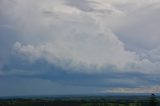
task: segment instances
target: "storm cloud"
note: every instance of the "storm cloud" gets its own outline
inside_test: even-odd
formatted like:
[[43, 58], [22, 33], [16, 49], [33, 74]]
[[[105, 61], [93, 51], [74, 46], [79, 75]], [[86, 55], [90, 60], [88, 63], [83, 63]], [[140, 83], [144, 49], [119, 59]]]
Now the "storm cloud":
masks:
[[[106, 88], [113, 89], [114, 93], [123, 88], [129, 91], [133, 88], [133, 91], [140, 92], [140, 89], [146, 86], [151, 86], [150, 89], [158, 86], [159, 82], [156, 78], [160, 73], [159, 69], [160, 67], [160, 49], [159, 45], [160, 39], [159, 32], [159, 16], [160, 4], [159, 0], [129, 0], [131, 1], [125, 0], [121, 1], [115, 0], [108, 1], [104, 0], [46, 0], [33, 0], [35, 1], [27, 0], [1, 0], [0, 3], [0, 76], [6, 81], [12, 77], [16, 80], [19, 80], [24, 77], [28, 80], [31, 78], [36, 78], [40, 81], [52, 81], [65, 86], [84, 86], [97, 88], [97, 92], [106, 91]], [[8, 88], [8, 86], [3, 86], [3, 88]], [[77, 77], [74, 82], [72, 79]], [[91, 82], [95, 80], [95, 84]], [[98, 88], [102, 86], [102, 90]], [[109, 92], [113, 90], [108, 90]]]

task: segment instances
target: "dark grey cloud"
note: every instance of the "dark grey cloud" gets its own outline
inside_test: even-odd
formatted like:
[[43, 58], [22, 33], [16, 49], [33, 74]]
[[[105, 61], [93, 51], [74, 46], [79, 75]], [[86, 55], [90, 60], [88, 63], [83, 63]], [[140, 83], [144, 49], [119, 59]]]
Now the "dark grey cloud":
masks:
[[7, 60], [8, 60], [11, 54], [12, 50], [12, 46], [15, 42], [16, 40], [17, 42], [17, 38], [18, 39], [16, 34], [18, 34], [12, 29], [8, 27], [10, 26], [5, 26], [4, 24], [0, 24], [0, 70], [2, 66]]
[[94, 9], [91, 5], [92, 3], [96, 3], [95, 2], [86, 0], [80, 0], [82, 1], [76, 0], [66, 0], [66, 4], [67, 4], [74, 7], [86, 12], [90, 12], [94, 11]]
[[95, 87], [90, 87], [74, 86], [58, 84], [58, 83], [47, 80], [36, 78], [30, 78], [12, 77], [0, 77], [0, 87], [1, 85], [0, 92], [0, 97], [7, 96], [40, 96], [38, 95], [42, 96], [49, 95], [47, 96], [54, 95], [68, 95], [81, 94], [79, 95], [86, 94], [97, 94], [98, 90], [100, 90], [103, 88]]
[[[2, 68], [2, 72], [5, 74], [3, 76], [9, 77], [13, 77], [15, 76], [21, 78], [36, 78], [45, 80], [49, 80], [49, 81], [64, 85], [77, 86], [96, 87], [102, 87], [100, 88], [108, 87], [112, 88], [119, 87], [127, 87], [132, 88], [130, 87], [147, 86], [151, 85], [149, 86], [159, 85], [160, 82], [158, 78], [159, 76], [159, 74], [146, 74], [135, 72], [119, 72], [118, 70], [108, 69], [104, 69], [107, 71], [104, 73], [91, 73], [85, 74], [87, 73], [81, 73], [82, 70], [83, 71], [87, 70], [84, 68], [79, 69], [80, 71], [78, 71], [74, 72], [74, 69], [63, 68], [52, 64], [42, 59], [40, 60], [35, 61], [34, 63], [30, 63], [30, 61], [27, 61], [16, 56], [17, 55], [12, 55], [12, 58], [5, 63]], [[97, 69], [93, 70], [95, 69], [91, 70], [91, 71], [95, 71]]]

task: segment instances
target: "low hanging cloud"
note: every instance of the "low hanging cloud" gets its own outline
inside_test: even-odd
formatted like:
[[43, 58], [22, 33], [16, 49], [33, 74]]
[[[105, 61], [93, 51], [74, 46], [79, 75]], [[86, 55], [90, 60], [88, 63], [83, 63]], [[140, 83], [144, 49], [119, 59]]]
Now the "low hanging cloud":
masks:
[[130, 94], [135, 93], [146, 93], [144, 94], [149, 93], [159, 93], [160, 91], [160, 86], [157, 86], [147, 87], [146, 86], [144, 87], [130, 88], [117, 88], [109, 89], [101, 92], [106, 93], [132, 93]]

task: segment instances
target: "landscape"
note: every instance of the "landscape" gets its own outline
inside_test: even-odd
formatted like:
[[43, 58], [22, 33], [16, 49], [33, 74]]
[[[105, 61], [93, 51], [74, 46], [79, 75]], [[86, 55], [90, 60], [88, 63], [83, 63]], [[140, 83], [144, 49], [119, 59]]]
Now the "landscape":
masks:
[[6, 98], [0, 99], [0, 106], [160, 106], [160, 96], [156, 96], [153, 94], [149, 95], [151, 96], [147, 95], [124, 95], [115, 95], [109, 96], [105, 95], [89, 96], [80, 96], [76, 95], [72, 96], [52, 96], [32, 97], [22, 97]]
[[160, 106], [160, 0], [0, 0], [0, 106]]

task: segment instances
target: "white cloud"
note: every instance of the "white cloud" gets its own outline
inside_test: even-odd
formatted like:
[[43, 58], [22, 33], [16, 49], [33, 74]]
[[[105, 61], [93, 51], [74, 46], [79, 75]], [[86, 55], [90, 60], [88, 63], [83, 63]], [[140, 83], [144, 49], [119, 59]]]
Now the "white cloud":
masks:
[[160, 91], [160, 86], [156, 86], [146, 87], [147, 86], [143, 87], [131, 88], [114, 88], [103, 91], [101, 92], [106, 93], [159, 93]]
[[[103, 93], [155, 93], [160, 92], [160, 87], [154, 85], [158, 84], [157, 76], [160, 74], [160, 32], [159, 28], [160, 22], [159, 20], [160, 0], [83, 0], [0, 0], [0, 45], [0, 76], [28, 76], [41, 75], [53, 81], [55, 79], [49, 78], [56, 76], [62, 81], [62, 85], [54, 83], [48, 80], [36, 79], [11, 79], [7, 80], [2, 78], [2, 91], [3, 95], [8, 95], [25, 94], [24, 91], [28, 94], [52, 94], [50, 93], [60, 94], [56, 92], [65, 93], [73, 93], [73, 88], [75, 92], [82, 91], [87, 92], [93, 90], [93, 87], [78, 87], [82, 85], [93, 86], [100, 86], [111, 87], [116, 86], [113, 88], [107, 89], [100, 87], [92, 92], [100, 91], [104, 89]], [[64, 73], [50, 72], [58, 65], [58, 70], [64, 68], [68, 71], [78, 71], [86, 73], [94, 73], [92, 78], [90, 75], [85, 77], [81, 74], [78, 73], [74, 74], [69, 74], [71, 81], [63, 79]], [[10, 55], [11, 49], [10, 51], [12, 45], [14, 55]], [[74, 85], [74, 84], [79, 86], [66, 86], [69, 84]], [[37, 86], [42, 89], [36, 91]], [[79, 80], [72, 81], [75, 77]], [[17, 56], [22, 59], [16, 60]], [[38, 63], [41, 58], [43, 62]], [[136, 88], [126, 88], [134, 86]], [[45, 90], [47, 92], [40, 93]], [[62, 88], [68, 89], [68, 91], [65, 90]], [[103, 79], [104, 76], [107, 79]]]
[[[42, 57], [49, 61], [54, 63], [55, 59], [62, 60], [68, 60], [73, 62], [71, 67], [76, 67], [81, 64], [87, 67], [91, 65], [99, 67], [111, 65], [117, 67], [118, 69], [122, 69], [129, 63], [135, 62], [137, 58], [135, 53], [131, 52], [125, 50], [124, 45], [110, 29], [106, 27], [99, 21], [95, 20], [92, 15], [82, 12], [82, 11], [77, 13], [78, 10], [63, 4], [63, 3], [55, 1], [51, 3], [57, 2], [56, 3], [60, 4], [56, 7], [55, 5], [51, 5], [48, 1], [43, 4], [39, 1], [35, 6], [39, 5], [36, 9], [32, 7], [30, 11], [29, 7], [31, 1], [27, 2], [23, 2], [21, 1], [17, 8], [23, 8], [21, 10], [16, 9], [18, 13], [12, 17], [20, 18], [18, 25], [18, 30], [22, 35], [22, 39], [27, 39], [32, 43], [28, 45], [24, 45], [20, 43], [15, 43], [15, 50], [34, 60]], [[45, 38], [45, 39], [40, 40], [38, 44], [34, 44], [35, 39], [39, 38]], [[24, 8], [20, 7], [23, 5]], [[37, 2], [33, 2], [33, 4], [35, 3]], [[55, 6], [55, 8], [51, 7]], [[42, 45], [41, 43], [42, 40]]]
[[[7, 17], [9, 23], [8, 24], [15, 28], [18, 32], [20, 40], [15, 42], [14, 49], [16, 53], [20, 54], [33, 62], [37, 60], [42, 58], [54, 64], [64, 65], [62, 61], [69, 61], [70, 63], [69, 67], [79, 67], [82, 65], [86, 67], [95, 66], [99, 68], [110, 66], [114, 66], [119, 70], [129, 71], [127, 70], [137, 71], [141, 71], [146, 70], [146, 72], [150, 72], [154, 67], [154, 71], [158, 71], [158, 63], [154, 63], [147, 57], [140, 59], [140, 55], [132, 51], [126, 50], [125, 46], [129, 47], [137, 42], [136, 48], [139, 48], [140, 42], [146, 38], [144, 37], [153, 38], [148, 35], [145, 36], [145, 29], [142, 28], [142, 35], [135, 31], [136, 33], [131, 32], [134, 31], [133, 26], [143, 26], [144, 21], [141, 19], [146, 19], [145, 16], [150, 16], [152, 11], [157, 11], [158, 5], [154, 8], [156, 6], [150, 6], [160, 2], [157, 0], [153, 1], [149, 0], [145, 1], [144, 0], [138, 1], [128, 1], [126, 0], [122, 1], [114, 0], [110, 1], [100, 0], [83, 0], [80, 4], [78, 1], [66, 0], [60, 0], [62, 1], [55, 0], [49, 1], [51, 0], [42, 1], [44, 0], [33, 0], [35, 1], [27, 0], [18, 0], [10, 1], [2, 0], [3, 8], [1, 8], [5, 11], [3, 15]], [[136, 16], [143, 16], [139, 20]], [[158, 30], [150, 30], [151, 32], [153, 31], [158, 33]], [[149, 9], [143, 9], [149, 6]], [[145, 40], [142, 45], [146, 44]], [[10, 7], [6, 6], [10, 3]], [[134, 43], [128, 43], [132, 41], [132, 39]], [[143, 10], [148, 10], [148, 13]], [[135, 41], [140, 38], [140, 41]], [[156, 37], [160, 39], [159, 35]], [[148, 38], [147, 41], [151, 41]], [[83, 3], [84, 1], [87, 5]], [[156, 41], [154, 39], [152, 42]], [[150, 45], [150, 42], [147, 44]], [[128, 33], [128, 29], [130, 30]], [[137, 23], [142, 22], [139, 24]]]

